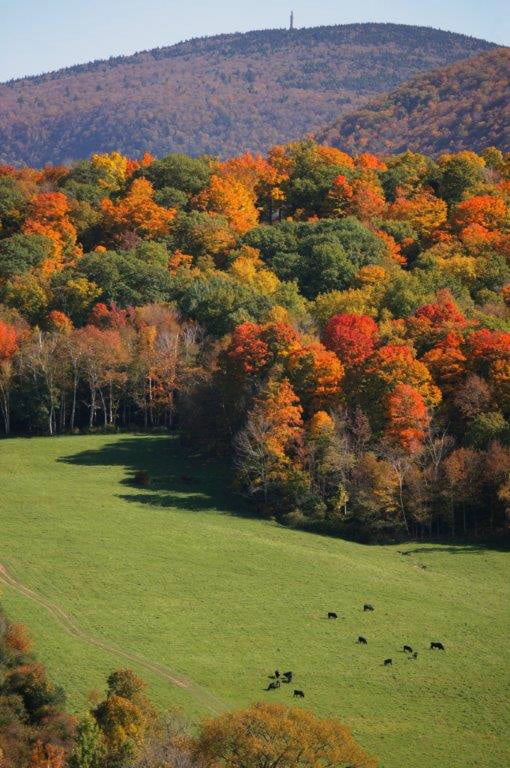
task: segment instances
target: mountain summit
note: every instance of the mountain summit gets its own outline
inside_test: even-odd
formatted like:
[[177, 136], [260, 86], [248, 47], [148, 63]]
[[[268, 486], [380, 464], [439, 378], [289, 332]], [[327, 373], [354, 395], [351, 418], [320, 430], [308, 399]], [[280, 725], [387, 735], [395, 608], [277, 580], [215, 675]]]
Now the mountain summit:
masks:
[[429, 28], [389, 24], [356, 24], [287, 30], [266, 30], [196, 39], [163, 48], [73, 67], [36, 77], [25, 78], [0, 85], [0, 162], [37, 165], [69, 161], [87, 156], [92, 152], [118, 150], [133, 156], [147, 150], [159, 156], [173, 151], [227, 155], [248, 149], [263, 151], [273, 144], [290, 140], [320, 129], [420, 73], [470, 57], [495, 47], [486, 41]]

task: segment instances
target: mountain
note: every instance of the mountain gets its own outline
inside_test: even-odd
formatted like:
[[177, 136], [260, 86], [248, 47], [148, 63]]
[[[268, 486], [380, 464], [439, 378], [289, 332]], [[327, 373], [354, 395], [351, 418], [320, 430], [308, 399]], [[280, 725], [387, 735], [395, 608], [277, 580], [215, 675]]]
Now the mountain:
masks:
[[134, 157], [147, 149], [159, 157], [172, 151], [228, 155], [248, 149], [264, 151], [271, 145], [315, 131], [420, 73], [494, 48], [486, 41], [434, 29], [390, 24], [355, 24], [291, 30], [269, 30], [196, 39], [172, 46], [78, 66], [35, 77], [24, 78], [0, 85], [0, 162], [37, 165], [67, 161], [88, 156], [91, 152], [119, 150]]
[[402, 152], [408, 149], [429, 154], [468, 149], [480, 151], [489, 146], [495, 146], [505, 151], [510, 151], [510, 48], [499, 48], [469, 59], [417, 76], [394, 91], [341, 118], [330, 127], [318, 133], [318, 140], [351, 152], [368, 151], [380, 154]]

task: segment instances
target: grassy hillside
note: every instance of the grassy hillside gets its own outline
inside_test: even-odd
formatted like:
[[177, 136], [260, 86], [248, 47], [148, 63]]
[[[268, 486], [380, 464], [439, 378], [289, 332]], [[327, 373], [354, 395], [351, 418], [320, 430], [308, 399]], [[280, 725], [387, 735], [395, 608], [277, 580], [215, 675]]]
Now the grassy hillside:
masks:
[[439, 153], [466, 150], [480, 151], [489, 146], [496, 146], [504, 151], [510, 151], [510, 134], [508, 128], [510, 120], [510, 48], [501, 48], [416, 77], [393, 92], [341, 118], [332, 126], [319, 134], [319, 140], [350, 152], [367, 151], [386, 154], [404, 152], [408, 149], [434, 155]]
[[266, 30], [196, 39], [168, 47], [84, 65], [0, 85], [0, 162], [40, 165], [87, 157], [91, 152], [119, 150], [135, 157], [147, 150], [159, 156], [172, 151], [228, 155], [249, 149], [260, 150], [318, 129], [421, 72], [474, 55], [494, 47], [486, 41], [433, 29], [390, 24], [354, 24], [294, 30]]
[[[502, 766], [510, 761], [504, 672], [508, 667], [508, 599], [507, 554], [462, 546], [407, 545], [409, 556], [399, 555], [396, 547], [368, 547], [293, 531], [243, 516], [226, 491], [226, 481], [216, 465], [184, 459], [176, 442], [163, 436], [122, 435], [7, 440], [0, 442], [0, 560], [14, 578], [34, 592], [28, 594], [4, 585], [2, 600], [13, 618], [27, 622], [36, 635], [39, 654], [54, 679], [65, 686], [75, 710], [84, 706], [89, 689], [103, 686], [107, 671], [127, 664], [126, 653], [158, 663], [185, 685], [173, 685], [161, 671], [130, 663], [150, 682], [152, 694], [161, 705], [182, 705], [191, 715], [268, 698], [292, 702], [290, 688], [264, 694], [268, 674], [276, 667], [294, 670], [296, 686], [306, 691], [304, 705], [323, 715], [336, 714], [348, 723], [363, 746], [379, 755], [384, 768]], [[148, 469], [155, 482], [149, 489], [135, 489], [130, 478], [138, 468]], [[408, 642], [419, 651], [418, 661], [411, 661], [399, 649]], [[427, 651], [431, 639], [445, 642], [446, 653]], [[369, 638], [366, 648], [354, 644], [359, 633]], [[327, 610], [338, 611], [338, 622], [326, 620]], [[367, 600], [376, 607], [371, 615], [361, 609]], [[393, 667], [382, 667], [384, 658], [393, 657]], [[182, 482], [183, 473], [194, 478], [191, 486]]]

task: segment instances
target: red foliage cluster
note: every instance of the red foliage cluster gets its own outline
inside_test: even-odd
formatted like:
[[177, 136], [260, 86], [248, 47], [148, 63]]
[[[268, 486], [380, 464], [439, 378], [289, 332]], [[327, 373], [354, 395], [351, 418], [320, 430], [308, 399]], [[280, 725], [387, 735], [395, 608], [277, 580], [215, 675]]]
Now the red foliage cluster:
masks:
[[331, 317], [326, 325], [324, 332], [324, 342], [326, 347], [334, 351], [339, 357], [347, 368], [351, 368], [363, 363], [373, 352], [378, 332], [378, 328], [373, 318], [364, 316], [343, 314]]

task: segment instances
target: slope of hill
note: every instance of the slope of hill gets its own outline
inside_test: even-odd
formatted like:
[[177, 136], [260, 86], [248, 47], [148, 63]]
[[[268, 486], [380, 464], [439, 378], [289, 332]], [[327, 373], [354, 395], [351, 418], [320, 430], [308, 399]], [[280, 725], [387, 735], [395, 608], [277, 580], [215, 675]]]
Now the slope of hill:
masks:
[[147, 149], [158, 156], [174, 151], [228, 155], [245, 149], [264, 150], [270, 145], [314, 131], [421, 72], [465, 58], [495, 47], [486, 41], [428, 28], [388, 24], [356, 24], [293, 30], [269, 30], [196, 39], [173, 46], [79, 66], [36, 77], [26, 78], [0, 85], [0, 162], [39, 165], [49, 162], [56, 163], [88, 156], [91, 152], [118, 150], [134, 156]]
[[[225, 493], [226, 468], [197, 459], [186, 459], [177, 441], [162, 435], [144, 436], [123, 434], [0, 441], [4, 470], [0, 498], [0, 561], [29, 592], [2, 583], [2, 600], [13, 620], [26, 622], [34, 632], [40, 657], [55, 682], [64, 686], [74, 710], [82, 713], [90, 688], [101, 688], [108, 672], [127, 664], [149, 681], [153, 698], [162, 705], [182, 707], [189, 715], [209, 714], [218, 698], [230, 709], [258, 701], [292, 702], [292, 686], [265, 693], [269, 673], [276, 667], [293, 670], [296, 686], [306, 691], [305, 707], [322, 716], [335, 715], [345, 722], [365, 749], [378, 755], [384, 768], [492, 767], [510, 765], [504, 668], [508, 665], [508, 602], [507, 553], [467, 546], [409, 545], [407, 558], [397, 554], [398, 547], [366, 546], [300, 532], [235, 514], [234, 500]], [[134, 488], [128, 478], [143, 467], [155, 481], [146, 489]], [[403, 642], [419, 650], [416, 662], [402, 652]], [[429, 651], [431, 639], [445, 643], [445, 653]], [[184, 679], [184, 688], [170, 682], [166, 669]], [[193, 474], [192, 487], [179, 480], [183, 471]], [[339, 622], [326, 620], [327, 610], [339, 611]], [[374, 603], [374, 613], [363, 613], [363, 601]], [[360, 633], [369, 639], [366, 647], [354, 643]], [[393, 666], [387, 669], [381, 661], [393, 656]]]
[[381, 97], [362, 108], [340, 118], [334, 125], [319, 133], [318, 140], [351, 152], [368, 151], [376, 153], [397, 153], [409, 149], [429, 154], [467, 149], [479, 151], [490, 145], [506, 151], [510, 150], [510, 48], [500, 48], [416, 77], [387, 96]]

